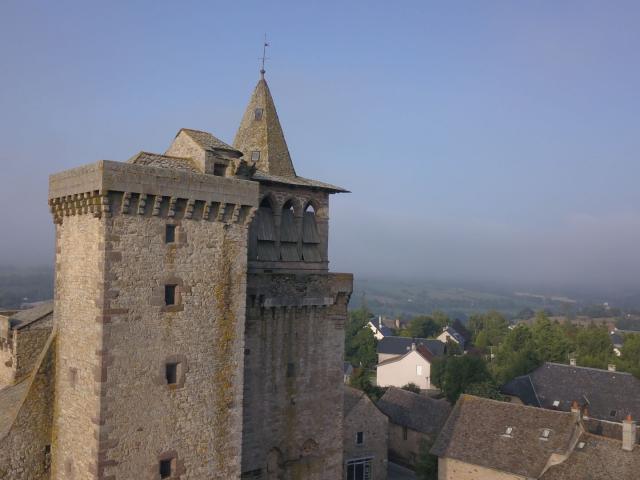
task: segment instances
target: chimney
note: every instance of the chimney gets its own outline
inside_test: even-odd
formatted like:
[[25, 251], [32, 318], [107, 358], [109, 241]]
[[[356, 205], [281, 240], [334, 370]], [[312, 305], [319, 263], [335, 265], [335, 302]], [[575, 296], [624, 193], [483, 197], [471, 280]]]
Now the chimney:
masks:
[[411, 350], [414, 351], [416, 350], [416, 343], [414, 342], [412, 342], [411, 346]]
[[568, 360], [570, 360], [570, 365], [572, 366], [576, 366], [577, 364], [576, 358], [574, 357], [572, 357]]
[[614, 364], [609, 364], [608, 367], [608, 371], [615, 372], [616, 370], [616, 365]]
[[635, 445], [637, 440], [637, 426], [635, 420], [634, 422], [629, 414], [623, 422], [622, 429], [622, 449], [626, 451], [633, 451]]
[[575, 415], [579, 419], [581, 415], [581, 409], [577, 401], [574, 400], [571, 405], [571, 413]]

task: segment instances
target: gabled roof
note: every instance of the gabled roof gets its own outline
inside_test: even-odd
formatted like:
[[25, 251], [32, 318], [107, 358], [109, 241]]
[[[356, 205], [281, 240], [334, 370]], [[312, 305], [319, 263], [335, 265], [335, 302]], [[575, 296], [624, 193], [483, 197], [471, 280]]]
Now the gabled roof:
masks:
[[[588, 408], [589, 416], [599, 419], [620, 422], [629, 414], [636, 418], [640, 418], [640, 381], [631, 374], [622, 372], [614, 372], [606, 370], [553, 363], [546, 363], [528, 375], [519, 377], [504, 385], [501, 390], [505, 394], [518, 396], [525, 404], [536, 405], [532, 400], [525, 377], [529, 377], [530, 384], [534, 390], [540, 407], [570, 411], [572, 402], [577, 401], [582, 406]], [[558, 405], [554, 406], [556, 400]]]
[[142, 151], [130, 158], [127, 162], [133, 164], [144, 165], [162, 168], [181, 170], [196, 173], [202, 173], [197, 167], [191, 158], [163, 155]]
[[429, 363], [432, 363], [435, 357], [426, 347], [422, 346], [418, 346], [415, 350], [410, 350], [404, 354], [391, 357], [377, 364], [376, 367], [380, 367], [403, 360], [414, 352], [420, 356]]
[[576, 448], [567, 460], [557, 465], [550, 467], [540, 479], [544, 480], [612, 480], [635, 479], [640, 476], [640, 448], [636, 447], [632, 452], [622, 450], [620, 439], [613, 439], [587, 433], [583, 433], [579, 438], [579, 442], [584, 442], [583, 448]]
[[459, 345], [464, 346], [465, 342], [465, 339], [463, 335], [462, 335], [456, 330], [452, 327], [448, 326], [444, 328], [443, 333], [445, 332], [447, 333], [456, 340]]
[[442, 428], [452, 408], [450, 404], [445, 400], [438, 400], [425, 396], [394, 387], [390, 387], [387, 391], [380, 399], [377, 403], [378, 408], [387, 416], [392, 423], [423, 433], [438, 433]]
[[402, 355], [410, 351], [413, 343], [417, 346], [425, 346], [433, 355], [438, 356], [444, 355], [445, 351], [445, 344], [439, 340], [435, 339], [428, 339], [392, 336], [387, 336], [378, 342], [377, 347], [377, 353], [382, 354]]
[[190, 129], [182, 128], [176, 136], [183, 132], [196, 142], [199, 146], [208, 151], [225, 150], [234, 152], [239, 150], [227, 144], [210, 133], [202, 131]]
[[[543, 472], [552, 454], [568, 454], [579, 431], [578, 419], [571, 413], [553, 411], [503, 402], [462, 394], [456, 405], [432, 448], [431, 453], [440, 457], [445, 457], [476, 465], [530, 478], [538, 478]], [[543, 439], [544, 428], [550, 430], [549, 438]]]
[[10, 327], [18, 330], [26, 327], [44, 318], [53, 313], [53, 301], [49, 300], [29, 309], [18, 311], [9, 318]]
[[515, 378], [506, 384], [502, 386], [501, 391], [504, 395], [508, 395], [517, 397], [526, 405], [541, 407], [540, 403], [532, 383], [529, 375], [523, 375]]

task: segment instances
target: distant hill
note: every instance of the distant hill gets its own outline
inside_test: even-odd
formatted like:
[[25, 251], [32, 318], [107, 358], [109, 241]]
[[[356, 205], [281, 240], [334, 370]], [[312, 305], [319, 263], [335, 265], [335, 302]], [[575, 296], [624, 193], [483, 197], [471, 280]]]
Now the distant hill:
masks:
[[359, 308], [364, 300], [368, 307], [375, 313], [392, 316], [409, 316], [428, 313], [439, 309], [454, 318], [466, 319], [470, 314], [495, 309], [510, 317], [515, 317], [524, 310], [529, 309], [534, 311], [544, 309], [557, 313], [566, 313], [577, 310], [580, 305], [590, 300], [574, 298], [562, 292], [544, 293], [524, 291], [520, 288], [512, 290], [506, 288], [474, 286], [470, 285], [463, 286], [427, 281], [405, 281], [363, 278], [356, 277], [350, 308]]

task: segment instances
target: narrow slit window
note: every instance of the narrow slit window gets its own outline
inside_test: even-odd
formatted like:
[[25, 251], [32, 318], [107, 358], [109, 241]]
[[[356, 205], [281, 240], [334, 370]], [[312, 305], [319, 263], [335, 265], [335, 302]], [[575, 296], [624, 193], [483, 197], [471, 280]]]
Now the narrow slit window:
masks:
[[159, 470], [160, 476], [161, 479], [170, 478], [172, 474], [172, 462], [171, 458], [166, 460], [160, 460], [159, 466]]
[[254, 119], [258, 121], [262, 119], [263, 115], [263, 109], [261, 108], [256, 108], [254, 111]]
[[176, 362], [166, 363], [165, 370], [165, 374], [166, 380], [168, 385], [176, 385], [178, 378], [178, 363]]
[[260, 159], [260, 151], [252, 151], [251, 157], [251, 161], [254, 162], [258, 162]]
[[176, 301], [176, 285], [165, 285], [165, 305], [169, 306], [170, 305], [175, 305]]
[[407, 440], [408, 438], [408, 430], [406, 426], [403, 426], [403, 440]]
[[356, 435], [356, 444], [358, 445], [362, 445], [364, 442], [364, 432], [357, 432]]
[[165, 234], [165, 243], [174, 243], [175, 241], [175, 229], [176, 229], [175, 225], [166, 225]]

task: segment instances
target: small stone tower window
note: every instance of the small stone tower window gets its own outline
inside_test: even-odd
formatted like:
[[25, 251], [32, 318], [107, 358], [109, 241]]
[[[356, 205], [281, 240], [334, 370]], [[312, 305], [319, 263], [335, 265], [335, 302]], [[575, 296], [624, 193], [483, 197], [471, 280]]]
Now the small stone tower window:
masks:
[[251, 161], [254, 162], [258, 162], [260, 159], [260, 151], [252, 151], [251, 157]]
[[176, 285], [165, 285], [165, 305], [169, 306], [170, 305], [175, 305], [176, 303]]
[[175, 241], [175, 234], [176, 226], [174, 225], [166, 225], [165, 234], [165, 243], [174, 243]]
[[363, 445], [364, 441], [364, 432], [357, 432], [356, 435], [356, 445]]
[[178, 380], [178, 374], [179, 362], [171, 362], [166, 364], [165, 369], [165, 375], [168, 385], [176, 385]]
[[254, 112], [254, 119], [257, 121], [261, 120], [263, 117], [263, 109], [261, 108], [256, 108]]
[[169, 478], [172, 476], [173, 468], [173, 459], [163, 459], [165, 460], [160, 460], [159, 464], [159, 468], [160, 478], [162, 479]]

